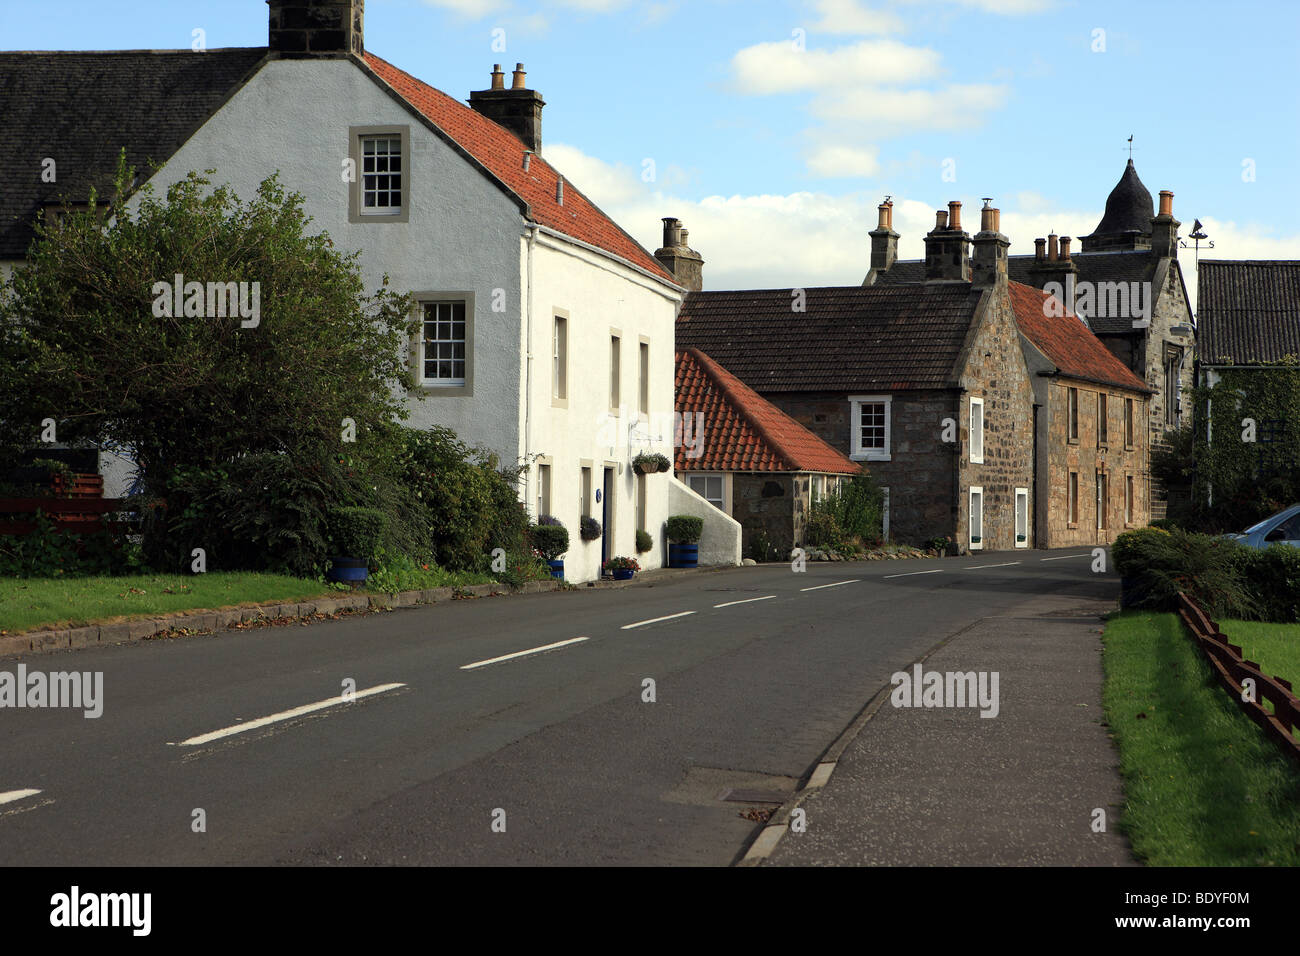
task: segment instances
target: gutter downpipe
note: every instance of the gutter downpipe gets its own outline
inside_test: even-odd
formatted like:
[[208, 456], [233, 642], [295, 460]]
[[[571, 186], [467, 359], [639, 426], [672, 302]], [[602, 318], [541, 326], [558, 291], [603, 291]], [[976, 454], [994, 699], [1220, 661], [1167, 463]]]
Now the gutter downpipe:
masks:
[[534, 477], [531, 465], [532, 385], [533, 361], [532, 338], [532, 327], [534, 286], [533, 271], [534, 247], [539, 227], [535, 224], [528, 224], [527, 255], [527, 281], [525, 327], [525, 356], [526, 360], [525, 389], [524, 460], [527, 467], [525, 486], [525, 504], [526, 510], [534, 499], [532, 493]]

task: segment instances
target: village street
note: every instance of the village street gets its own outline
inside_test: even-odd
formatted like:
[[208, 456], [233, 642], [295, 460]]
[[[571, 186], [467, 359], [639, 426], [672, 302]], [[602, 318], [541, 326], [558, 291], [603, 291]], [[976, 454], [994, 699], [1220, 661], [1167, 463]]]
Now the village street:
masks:
[[[937, 657], [959, 655], [974, 626], [1004, 617], [1058, 645], [1064, 628], [1095, 643], [1098, 612], [1119, 593], [1115, 575], [1095, 573], [1089, 550], [995, 552], [956, 559], [809, 564], [804, 574], [782, 564], [697, 573], [639, 586], [460, 601], [299, 627], [258, 629], [25, 658], [29, 669], [103, 671], [103, 716], [88, 719], [77, 710], [6, 710], [0, 716], [0, 792], [40, 791], [0, 807], [0, 856], [12, 865], [189, 864], [732, 864], [740, 861], [761, 828], [752, 818], [808, 779], [827, 750], [891, 677], [951, 637]], [[907, 723], [929, 722], [924, 733], [1000, 733], [995, 746], [1039, 789], [1068, 778], [1116, 781], [1096, 699], [1085, 716], [1069, 692], [1047, 718], [1067, 724], [1083, 720], [1097, 741], [1084, 768], [1043, 747], [1026, 756], [1017, 702], [1043, 697], [1005, 647], [980, 661], [1002, 675], [997, 716], [938, 709], [912, 711]], [[816, 862], [817, 832], [835, 822], [812, 813], [807, 834], [788, 834], [773, 863], [805, 837], [799, 862]], [[974, 845], [1009, 827], [994, 815], [962, 819], [963, 839]], [[1086, 652], [1078, 697], [1100, 682], [1100, 656]], [[871, 825], [855, 820], [859, 850], [869, 856]], [[1061, 805], [1059, 830], [1079, 822], [1079, 807]], [[720, 798], [731, 789], [768, 791], [729, 801]]]

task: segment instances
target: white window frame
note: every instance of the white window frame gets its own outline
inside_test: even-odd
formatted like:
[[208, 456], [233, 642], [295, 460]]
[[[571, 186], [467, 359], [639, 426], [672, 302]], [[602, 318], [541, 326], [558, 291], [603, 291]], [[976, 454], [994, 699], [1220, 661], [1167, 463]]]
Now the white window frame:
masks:
[[[406, 126], [349, 126], [349, 153], [353, 166], [350, 179], [345, 179], [349, 187], [348, 213], [350, 223], [409, 222], [411, 189], [410, 127]], [[365, 207], [366, 175], [398, 175], [401, 184], [396, 191], [399, 201], [399, 206]], [[387, 157], [396, 159], [399, 167], [395, 174], [390, 170], [383, 173], [365, 170], [365, 147], [367, 140], [397, 140], [399, 144], [397, 153], [388, 152]]]
[[[984, 550], [983, 507], [983, 486], [971, 486], [968, 490], [968, 544], [969, 550]], [[979, 540], [975, 541], [974, 528], [974, 518], [976, 511], [974, 504], [977, 494], [979, 501]]]
[[552, 496], [552, 465], [548, 462], [539, 462], [538, 467], [537, 512], [536, 520], [540, 520], [543, 515], [551, 514]]
[[1107, 530], [1107, 519], [1109, 488], [1108, 473], [1098, 469], [1095, 480], [1096, 484], [1095, 490], [1096, 508], [1096, 531]]
[[[973, 464], [984, 464], [984, 402], [982, 398], [971, 397], [968, 417], [969, 439], [969, 462]], [[978, 406], [979, 412], [979, 428], [976, 430], [975, 411]]]
[[553, 311], [552, 342], [552, 407], [568, 407], [568, 350], [569, 314], [563, 310], [557, 309]]
[[[1015, 536], [1014, 547], [1019, 548], [1027, 548], [1029, 544], [1029, 527], [1030, 523], [1029, 500], [1029, 489], [1025, 487], [1015, 487], [1014, 492], [1014, 532]], [[1024, 500], [1024, 519], [1022, 528], [1020, 502]]]
[[[688, 487], [701, 498], [725, 513], [729, 513], [728, 508], [728, 484], [725, 473], [693, 472], [686, 474], [685, 479]], [[720, 505], [695, 488], [693, 483], [697, 479], [704, 479], [707, 492], [707, 479], [715, 479], [720, 480], [721, 490], [721, 501]]]
[[[473, 301], [472, 297], [453, 294], [438, 296], [420, 293], [416, 298], [416, 305], [419, 311], [418, 353], [416, 369], [418, 383], [421, 388], [435, 390], [459, 390], [469, 395], [472, 384], [472, 371]], [[426, 376], [426, 346], [429, 342], [426, 332], [426, 309], [442, 305], [461, 306], [464, 311], [464, 335], [461, 341], [463, 355], [464, 373], [461, 377], [445, 378], [430, 378]], [[455, 344], [456, 339], [449, 339], [445, 341]], [[432, 341], [443, 342], [439, 339]]]
[[[851, 408], [851, 452], [850, 459], [858, 461], [892, 461], [891, 452], [892, 426], [892, 395], [860, 395], [849, 397]], [[861, 417], [863, 405], [884, 404], [884, 448], [863, 448], [861, 444]]]
[[1125, 474], [1125, 515], [1124, 519], [1126, 526], [1132, 525], [1134, 520], [1135, 506], [1135, 487], [1134, 476], [1131, 474]]

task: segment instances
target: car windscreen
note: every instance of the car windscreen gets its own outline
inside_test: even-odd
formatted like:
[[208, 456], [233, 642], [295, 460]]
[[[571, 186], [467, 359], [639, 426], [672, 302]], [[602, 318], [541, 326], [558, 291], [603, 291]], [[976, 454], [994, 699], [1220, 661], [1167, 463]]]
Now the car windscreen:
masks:
[[1261, 531], [1277, 519], [1278, 515], [1273, 515], [1244, 530], [1241, 534], [1248, 535]]

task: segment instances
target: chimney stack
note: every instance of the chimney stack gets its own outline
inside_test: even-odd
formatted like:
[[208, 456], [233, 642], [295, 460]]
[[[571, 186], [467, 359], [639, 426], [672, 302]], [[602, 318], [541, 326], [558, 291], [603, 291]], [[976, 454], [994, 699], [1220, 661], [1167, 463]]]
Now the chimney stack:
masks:
[[680, 220], [674, 217], [663, 217], [663, 246], [654, 253], [655, 257], [675, 278], [678, 283], [689, 291], [702, 291], [702, 266], [704, 261], [699, 254], [687, 246], [688, 231], [683, 228]]
[[[1058, 283], [1061, 290], [1059, 296], [1067, 308], [1073, 311], [1074, 305], [1073, 299], [1077, 280], [1078, 266], [1073, 260], [1070, 253], [1071, 237], [1059, 237], [1054, 232], [1045, 239], [1035, 239], [1036, 253], [1035, 259], [1030, 268], [1030, 283], [1040, 289], [1044, 289], [1048, 283]], [[1047, 249], [1046, 256], [1042, 252], [1045, 244]]]
[[981, 211], [981, 230], [972, 238], [973, 252], [971, 267], [972, 288], [1000, 288], [1006, 290], [1008, 281], [1008, 259], [1009, 239], [1000, 233], [1000, 210], [989, 205], [992, 199], [987, 199]]
[[881, 273], [887, 272], [897, 259], [897, 246], [900, 235], [892, 228], [892, 201], [887, 197], [878, 207], [878, 226], [869, 233], [871, 244], [869, 271], [863, 285], [872, 285]]
[[348, 53], [361, 57], [364, 53], [364, 0], [267, 0], [269, 7], [268, 47], [273, 52], [290, 57], [335, 56]]
[[1072, 238], [1068, 236], [1062, 236], [1059, 240], [1059, 246], [1060, 252], [1059, 256], [1060, 260], [1070, 260], [1070, 246]]
[[1048, 260], [1054, 262], [1058, 260], [1058, 235], [1050, 232], [1047, 238]]
[[1039, 263], [1046, 261], [1046, 238], [1038, 238], [1034, 240], [1035, 244], [1035, 260]]
[[1159, 213], [1151, 221], [1152, 234], [1151, 245], [1153, 255], [1162, 258], [1176, 258], [1178, 245], [1177, 230], [1181, 223], [1174, 218], [1172, 212], [1173, 193], [1167, 189], [1159, 192]]
[[522, 141], [527, 148], [540, 156], [542, 137], [542, 110], [545, 104], [541, 94], [525, 86], [526, 75], [522, 63], [518, 63], [513, 73], [513, 81], [510, 89], [504, 89], [504, 75], [496, 63], [491, 76], [491, 87], [487, 90], [471, 91], [468, 104], [476, 111], [509, 131]]
[[961, 229], [960, 216], [961, 202], [953, 201], [948, 204], [948, 210], [937, 210], [936, 215], [936, 226], [925, 238], [925, 282], [971, 281], [971, 265], [969, 259], [970, 236]]

